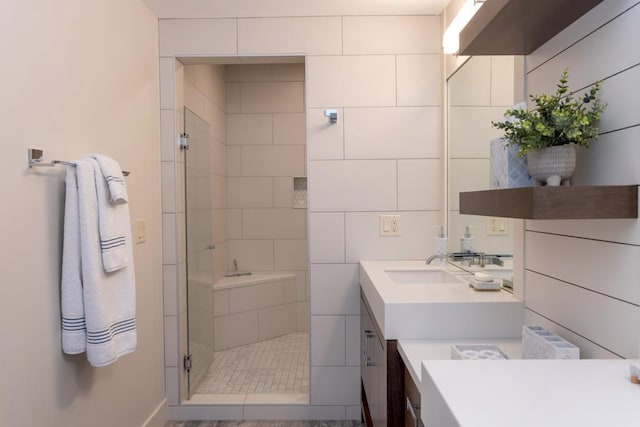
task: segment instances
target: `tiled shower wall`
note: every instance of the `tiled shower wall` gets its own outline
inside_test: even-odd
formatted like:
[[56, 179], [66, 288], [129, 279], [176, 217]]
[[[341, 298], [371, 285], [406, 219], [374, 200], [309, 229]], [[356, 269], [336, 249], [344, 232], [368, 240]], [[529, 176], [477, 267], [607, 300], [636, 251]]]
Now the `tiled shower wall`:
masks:
[[[431, 240], [435, 227], [443, 222], [442, 123], [442, 59], [440, 43], [441, 29], [439, 16], [301, 16], [280, 18], [160, 19], [160, 39], [162, 108], [174, 105], [175, 56], [305, 55], [306, 59], [306, 86], [307, 169], [309, 184], [309, 219], [311, 376], [309, 405], [247, 406], [181, 406], [177, 394], [179, 377], [168, 368], [167, 382], [170, 418], [255, 419], [356, 419], [360, 419], [359, 336], [359, 289], [358, 264], [361, 259], [426, 259], [433, 251]], [[398, 237], [379, 237], [379, 217], [383, 213], [400, 214], [402, 235]], [[338, 123], [332, 125], [324, 115], [326, 108], [338, 109]], [[164, 243], [171, 246], [176, 238], [167, 232]], [[162, 141], [171, 147], [173, 135], [168, 127], [169, 137]]]
[[293, 318], [292, 331], [308, 331], [307, 274], [307, 209], [293, 209], [293, 177], [306, 177], [306, 131], [304, 103], [304, 90], [305, 70], [304, 63], [286, 64], [247, 64], [226, 66], [227, 156], [228, 233], [229, 243], [227, 269], [232, 271], [234, 258], [243, 271], [292, 272], [296, 274], [296, 302], [290, 307]]
[[194, 155], [198, 162], [208, 162], [211, 168], [211, 180], [195, 186], [195, 194], [190, 194], [189, 199], [200, 204], [207, 203], [212, 207], [211, 216], [198, 218], [197, 223], [188, 226], [196, 229], [193, 238], [197, 235], [212, 236], [215, 251], [206, 250], [206, 241], [199, 242], [202, 247], [197, 251], [198, 257], [194, 260], [196, 264], [194, 271], [213, 271], [213, 281], [225, 276], [228, 249], [227, 234], [227, 188], [226, 141], [227, 137], [226, 114], [225, 66], [221, 65], [186, 65], [184, 69], [184, 105], [209, 124], [210, 145]]
[[[544, 326], [580, 346], [582, 358], [637, 358], [640, 353], [640, 225], [637, 219], [626, 220], [526, 221], [525, 250], [526, 300], [525, 322]], [[527, 76], [529, 93], [535, 94], [553, 92], [563, 68], [568, 67], [570, 88], [582, 95], [596, 80], [603, 80], [601, 98], [609, 106], [600, 119], [601, 136], [586, 152], [580, 153], [574, 179], [574, 185], [640, 184], [640, 125], [638, 89], [640, 85], [640, 52], [637, 42], [640, 38], [640, 3], [636, 0], [605, 0], [564, 31], [527, 57]]]

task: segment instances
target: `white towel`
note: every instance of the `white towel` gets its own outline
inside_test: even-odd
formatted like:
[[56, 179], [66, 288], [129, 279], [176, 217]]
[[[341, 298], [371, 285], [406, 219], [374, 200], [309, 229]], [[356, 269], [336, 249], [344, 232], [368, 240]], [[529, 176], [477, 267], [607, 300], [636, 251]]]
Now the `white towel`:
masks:
[[[86, 327], [87, 357], [92, 366], [104, 366], [114, 362], [119, 356], [135, 351], [137, 340], [135, 314], [135, 284], [133, 262], [131, 255], [131, 246], [128, 246], [130, 260], [127, 266], [117, 271], [108, 273], [102, 268], [100, 244], [98, 211], [105, 206], [99, 206], [96, 187], [107, 185], [101, 175], [96, 179], [95, 171], [99, 168], [96, 161], [92, 159], [84, 159], [76, 162], [80, 226], [80, 241], [84, 307]], [[128, 204], [117, 206], [124, 209], [128, 218]], [[127, 230], [130, 235], [130, 227], [127, 221]]]
[[78, 191], [75, 168], [69, 167], [66, 173], [66, 185], [63, 251], [61, 288], [62, 334], [62, 350], [68, 354], [77, 354], [86, 351], [86, 330], [83, 297], [81, 260], [80, 255], [80, 224], [78, 200]]
[[[101, 255], [103, 268], [107, 272], [114, 272], [128, 265], [131, 249], [131, 238], [129, 213], [127, 202], [126, 188], [119, 165], [114, 159], [98, 154], [90, 154], [84, 159], [91, 159], [94, 170], [98, 203], [98, 211]], [[115, 199], [119, 203], [114, 203]], [[119, 173], [120, 178], [116, 177]]]
[[128, 197], [124, 177], [121, 169], [119, 163], [115, 160], [104, 155], [92, 153], [87, 156], [94, 158], [99, 164], [101, 172], [108, 184], [110, 197], [110, 202], [113, 204], [123, 204], [128, 202]]

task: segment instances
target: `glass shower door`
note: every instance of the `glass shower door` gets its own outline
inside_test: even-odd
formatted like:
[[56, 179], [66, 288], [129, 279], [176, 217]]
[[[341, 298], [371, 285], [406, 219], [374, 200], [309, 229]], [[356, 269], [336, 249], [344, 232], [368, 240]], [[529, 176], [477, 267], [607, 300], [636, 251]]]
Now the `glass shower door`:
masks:
[[213, 359], [214, 342], [213, 315], [213, 255], [215, 247], [213, 243], [212, 220], [213, 212], [212, 189], [211, 142], [209, 124], [185, 107], [184, 116], [184, 128], [188, 138], [188, 149], [183, 150], [185, 167], [186, 244], [187, 260], [187, 338], [188, 376], [188, 399], [194, 394], [198, 385], [205, 375]]

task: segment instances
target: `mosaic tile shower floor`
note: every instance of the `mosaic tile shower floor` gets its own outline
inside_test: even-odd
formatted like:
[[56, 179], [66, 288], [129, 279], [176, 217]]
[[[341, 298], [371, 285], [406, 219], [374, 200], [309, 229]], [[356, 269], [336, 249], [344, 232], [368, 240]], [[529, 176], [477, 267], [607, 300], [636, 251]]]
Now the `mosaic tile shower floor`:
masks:
[[297, 332], [257, 343], [221, 351], [215, 352], [213, 361], [203, 379], [196, 389], [196, 394], [308, 394], [309, 380], [309, 357], [308, 332]]

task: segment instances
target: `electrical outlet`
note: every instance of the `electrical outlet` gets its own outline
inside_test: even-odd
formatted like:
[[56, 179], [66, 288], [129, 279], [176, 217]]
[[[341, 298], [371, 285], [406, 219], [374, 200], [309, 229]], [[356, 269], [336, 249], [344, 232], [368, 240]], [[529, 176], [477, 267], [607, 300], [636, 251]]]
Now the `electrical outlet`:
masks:
[[400, 236], [400, 215], [380, 215], [379, 218], [380, 232], [380, 236]]
[[508, 227], [508, 223], [506, 218], [491, 217], [487, 217], [486, 230], [486, 234], [490, 236], [507, 236], [509, 233]]

